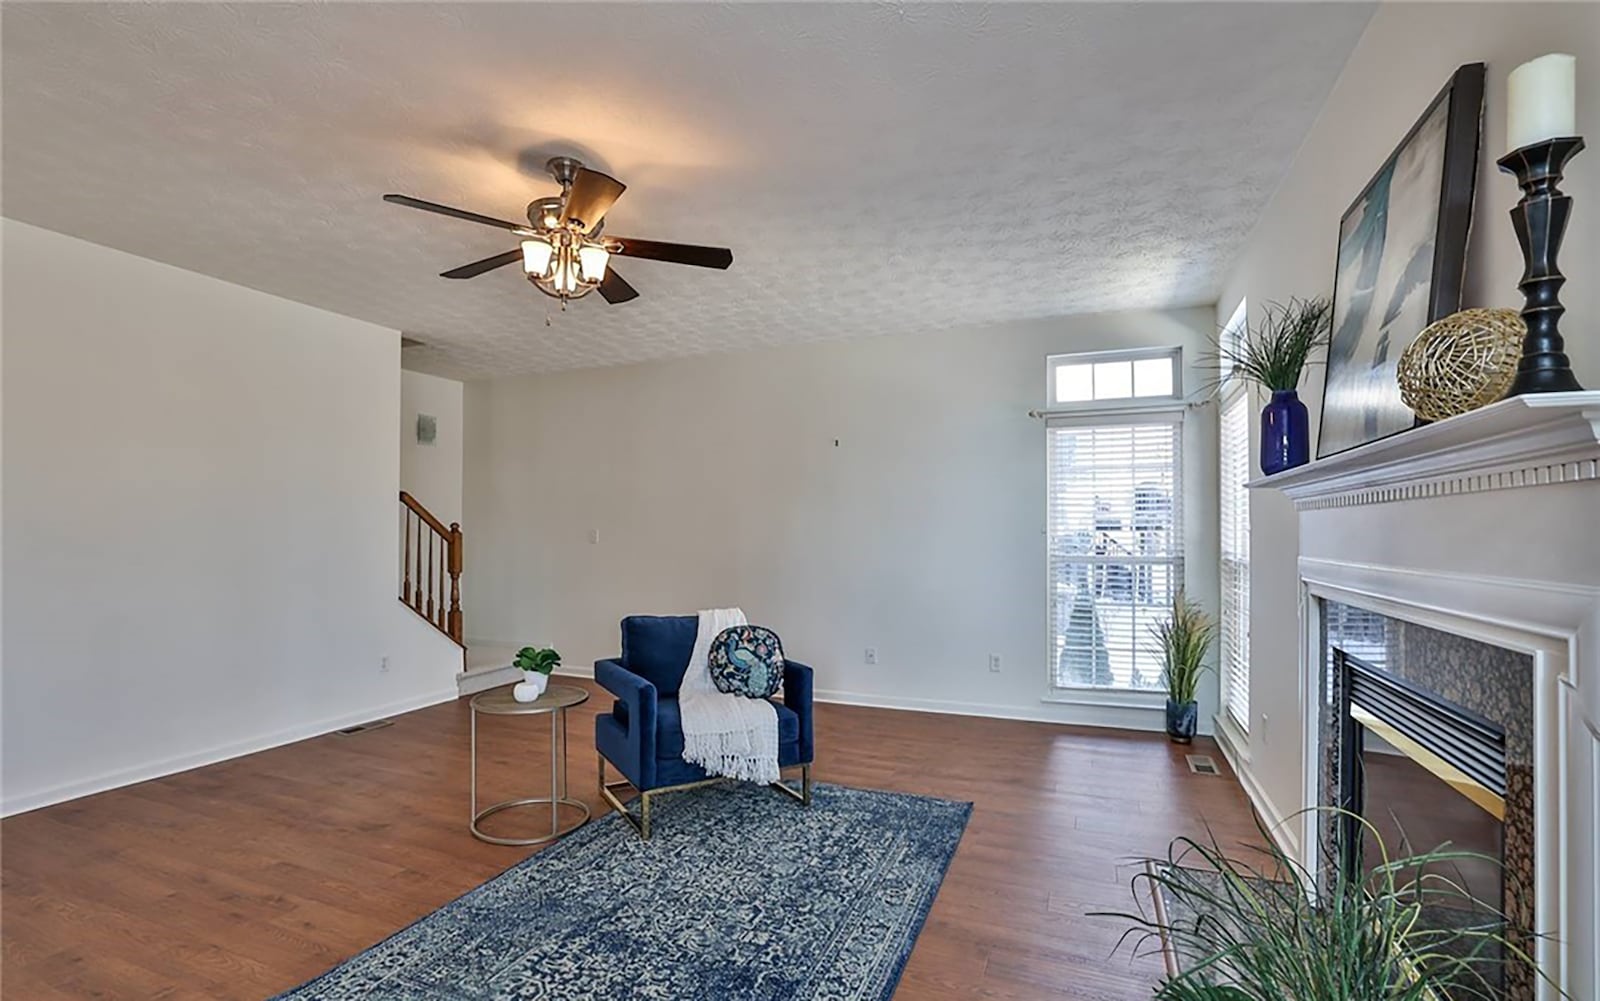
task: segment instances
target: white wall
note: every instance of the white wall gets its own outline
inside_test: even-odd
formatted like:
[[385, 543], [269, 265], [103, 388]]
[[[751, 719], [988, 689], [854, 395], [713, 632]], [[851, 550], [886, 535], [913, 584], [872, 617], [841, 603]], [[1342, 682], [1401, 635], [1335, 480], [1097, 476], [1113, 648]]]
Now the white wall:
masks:
[[394, 434], [400, 395], [398, 334], [391, 331], [8, 220], [3, 222], [4, 419], [3, 808], [6, 814], [291, 740], [453, 696], [460, 652], [396, 601], [395, 517], [399, 459]]
[[[1499, 172], [1493, 161], [1505, 152], [1506, 77], [1520, 62], [1550, 51], [1576, 54], [1580, 73], [1579, 133], [1600, 139], [1600, 5], [1493, 4], [1381, 4], [1289, 172], [1254, 231], [1218, 302], [1219, 319], [1224, 321], [1241, 297], [1248, 297], [1255, 317], [1266, 300], [1330, 292], [1339, 218], [1459, 64], [1482, 61], [1488, 68], [1483, 140], [1464, 298], [1465, 306], [1522, 306], [1517, 284], [1523, 263], [1507, 214], [1521, 195], [1513, 178]], [[1297, 556], [1300, 548], [1294, 511], [1286, 499], [1270, 490], [1252, 495], [1251, 731], [1243, 749], [1245, 781], [1268, 814], [1292, 812], [1304, 803], [1301, 755], [1303, 707], [1298, 682]], [[1579, 378], [1587, 387], [1600, 387], [1600, 218], [1600, 152], [1590, 148], [1573, 160], [1563, 189], [1575, 198], [1575, 211], [1560, 261], [1570, 280], [1561, 297], [1569, 309], [1563, 331]], [[1301, 389], [1316, 422], [1321, 400], [1320, 371]]]
[[[400, 488], [407, 491], [446, 525], [462, 521], [463, 445], [463, 384], [456, 380], [410, 371], [401, 371], [400, 441]], [[434, 416], [437, 421], [437, 436], [433, 445], [418, 443], [416, 428], [419, 413]]]
[[[631, 613], [679, 613], [731, 603], [779, 631], [792, 655], [818, 669], [817, 688], [828, 698], [997, 715], [1161, 727], [1160, 712], [1047, 705], [1044, 425], [1025, 413], [1045, 403], [1045, 356], [1058, 352], [1179, 343], [1192, 359], [1212, 327], [1211, 309], [1045, 319], [993, 329], [879, 338], [469, 384], [467, 392], [467, 569], [473, 637], [556, 645], [574, 665], [617, 654], [619, 618]], [[1192, 593], [1215, 607], [1215, 410], [1191, 410], [1187, 438]], [[999, 675], [987, 670], [991, 652], [1003, 658]], [[879, 663], [864, 664], [866, 647], [877, 647]]]

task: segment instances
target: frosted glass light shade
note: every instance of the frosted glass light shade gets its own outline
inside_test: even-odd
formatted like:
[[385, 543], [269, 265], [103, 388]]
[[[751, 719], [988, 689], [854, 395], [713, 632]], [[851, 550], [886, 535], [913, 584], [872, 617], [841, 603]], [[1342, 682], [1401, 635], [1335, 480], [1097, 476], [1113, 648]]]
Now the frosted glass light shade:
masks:
[[587, 282], [600, 282], [604, 277], [610, 253], [602, 246], [585, 245], [581, 247], [578, 253], [582, 278]]
[[579, 285], [578, 265], [563, 253], [562, 259], [558, 260], [551, 276], [552, 285], [556, 291], [569, 294], [576, 291]]
[[541, 239], [529, 239], [521, 243], [524, 269], [526, 274], [542, 277], [546, 276], [549, 270], [553, 249], [550, 243]]

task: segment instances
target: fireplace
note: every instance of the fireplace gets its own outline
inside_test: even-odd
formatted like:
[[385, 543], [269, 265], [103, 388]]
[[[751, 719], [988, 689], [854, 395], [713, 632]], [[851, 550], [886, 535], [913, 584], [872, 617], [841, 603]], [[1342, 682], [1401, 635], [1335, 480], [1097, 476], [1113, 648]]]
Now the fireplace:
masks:
[[[1485, 860], [1458, 859], [1436, 865], [1433, 872], [1461, 884], [1482, 907], [1432, 906], [1422, 914], [1423, 924], [1440, 929], [1497, 925], [1502, 914], [1512, 927], [1534, 927], [1534, 813], [1532, 771], [1532, 661], [1526, 655], [1336, 601], [1322, 602], [1325, 663], [1321, 746], [1324, 760], [1321, 803], [1340, 806], [1347, 814], [1328, 817], [1321, 833], [1328, 850], [1324, 863], [1341, 865], [1353, 873], [1365, 873], [1382, 860], [1378, 838], [1390, 858], [1445, 849], [1485, 855]], [[1534, 983], [1514, 967], [1507, 978], [1485, 969], [1499, 995], [1514, 1001], [1534, 998]]]
[[[1519, 396], [1255, 481], [1264, 503], [1252, 509], [1252, 533], [1278, 522], [1277, 493], [1294, 504], [1293, 535], [1269, 534], [1251, 548], [1271, 561], [1292, 552], [1299, 578], [1297, 684], [1290, 704], [1283, 686], [1268, 687], [1246, 747], [1266, 751], [1241, 771], [1253, 801], [1274, 821], [1280, 846], [1317, 872], [1344, 862], [1325, 813], [1294, 813], [1292, 808], [1358, 801], [1364, 815], [1404, 829], [1416, 848], [1429, 848], [1443, 838], [1482, 849], [1504, 861], [1499, 904], [1514, 925], [1538, 930], [1530, 950], [1547, 980], [1533, 982], [1519, 966], [1499, 993], [1510, 999], [1600, 998], [1600, 667], [1600, 534], [1591, 530], [1600, 500], [1600, 391]], [[1253, 638], [1272, 636], [1267, 659], [1253, 641], [1253, 677], [1284, 662], [1278, 625], [1290, 610], [1275, 592], [1262, 601], [1277, 617], [1253, 614]], [[1285, 781], [1280, 734], [1288, 716], [1300, 751], [1298, 782]], [[1460, 726], [1442, 754], [1414, 731], [1442, 718]], [[1493, 881], [1486, 871], [1469, 875], [1475, 892], [1493, 902]], [[1347, 761], [1359, 771], [1359, 790], [1342, 782]], [[1400, 710], [1417, 705], [1420, 719], [1405, 718]], [[1346, 713], [1345, 688], [1357, 693]]]
[[[1400, 875], [1408, 880], [1424, 874], [1449, 879], [1472, 899], [1445, 898], [1421, 912], [1422, 925], [1442, 930], [1500, 925], [1507, 900], [1515, 895], [1518, 875], [1504, 866], [1507, 758], [1504, 728], [1335, 646], [1332, 657], [1337, 695], [1337, 803], [1345, 812], [1334, 820], [1335, 861], [1358, 879], [1385, 861], [1446, 848], [1478, 857], [1445, 859]], [[1507, 990], [1500, 971], [1487, 967], [1483, 972], [1497, 990]]]

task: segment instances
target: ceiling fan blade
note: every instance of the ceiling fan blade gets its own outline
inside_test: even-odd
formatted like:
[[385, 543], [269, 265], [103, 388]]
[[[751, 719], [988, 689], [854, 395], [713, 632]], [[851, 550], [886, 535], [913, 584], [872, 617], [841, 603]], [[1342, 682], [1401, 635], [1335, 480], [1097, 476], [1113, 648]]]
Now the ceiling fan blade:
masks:
[[511, 222], [452, 207], [414, 198], [404, 195], [391, 193], [383, 195], [383, 201], [449, 216], [467, 221], [514, 231], [527, 231], [527, 224]]
[[521, 260], [523, 256], [521, 247], [499, 254], [441, 273], [440, 277], [452, 279], [468, 279]]
[[616, 249], [612, 252], [618, 255], [714, 269], [727, 269], [732, 264], [733, 256], [730, 249], [662, 242], [630, 238], [608, 236], [605, 241]]
[[629, 301], [638, 297], [639, 293], [612, 268], [608, 266], [605, 276], [597, 288], [597, 293], [610, 304], [617, 304]]
[[596, 229], [605, 214], [626, 189], [625, 185], [606, 174], [580, 167], [577, 172], [568, 195], [563, 217], [567, 223], [579, 225], [584, 233], [591, 233]]

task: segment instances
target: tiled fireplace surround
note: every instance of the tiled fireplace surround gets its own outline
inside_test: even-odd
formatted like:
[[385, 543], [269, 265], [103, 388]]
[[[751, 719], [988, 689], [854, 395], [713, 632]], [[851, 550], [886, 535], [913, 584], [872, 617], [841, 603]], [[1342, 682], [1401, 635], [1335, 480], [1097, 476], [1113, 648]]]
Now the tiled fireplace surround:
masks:
[[[1507, 904], [1545, 936], [1534, 944], [1540, 967], [1573, 998], [1600, 999], [1600, 392], [1517, 398], [1254, 482], [1252, 488], [1281, 491], [1295, 504], [1299, 529], [1301, 718], [1308, 720], [1302, 748], [1307, 807], [1334, 802], [1328, 724], [1333, 707], [1323, 613], [1329, 602], [1391, 619], [1395, 640], [1413, 647], [1405, 662], [1409, 681], [1506, 728], [1509, 767], [1506, 801], [1506, 858], [1510, 880], [1533, 888], [1532, 899]], [[1313, 868], [1326, 838], [1316, 814], [1305, 814], [1289, 839]], [[1554, 986], [1512, 982], [1508, 998], [1557, 999]]]
[[[1513, 928], [1532, 928], [1538, 919], [1534, 912], [1535, 848], [1533, 766], [1533, 657], [1523, 653], [1323, 599], [1319, 612], [1323, 667], [1318, 690], [1317, 801], [1322, 804], [1340, 803], [1340, 765], [1355, 749], [1343, 746], [1341, 731], [1344, 713], [1339, 675], [1333, 671], [1333, 649], [1340, 649], [1432, 696], [1495, 725], [1504, 732], [1506, 759], [1501, 880], [1504, 911]], [[1505, 985], [1507, 1001], [1532, 1001], [1534, 979], [1523, 967], [1512, 967]], [[1321, 846], [1333, 845], [1337, 830], [1332, 814], [1325, 816], [1318, 837]], [[1379, 802], [1360, 812], [1386, 830], [1395, 826], [1372, 812], [1392, 805]], [[1411, 851], [1426, 851], [1438, 847], [1438, 841], [1410, 844]], [[1452, 848], [1485, 848], [1464, 844], [1452, 833]], [[1417, 804], [1394, 804], [1403, 815]], [[1397, 852], [1403, 846], [1390, 842], [1387, 849]]]

